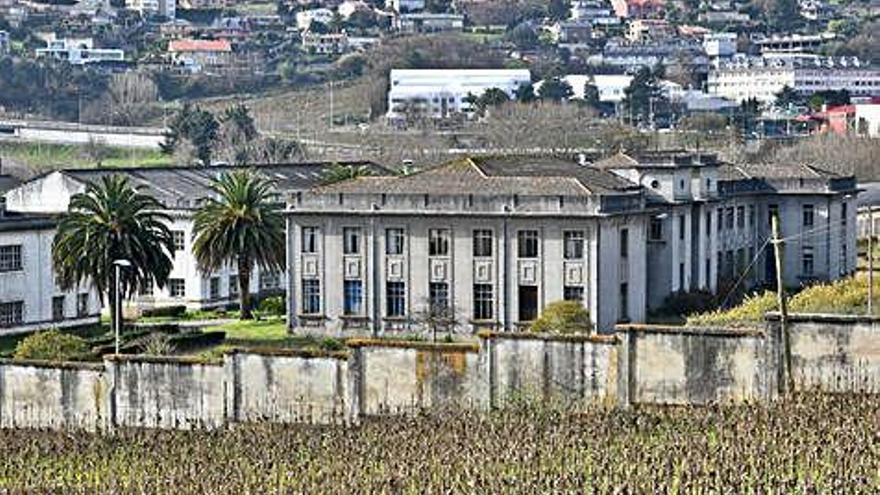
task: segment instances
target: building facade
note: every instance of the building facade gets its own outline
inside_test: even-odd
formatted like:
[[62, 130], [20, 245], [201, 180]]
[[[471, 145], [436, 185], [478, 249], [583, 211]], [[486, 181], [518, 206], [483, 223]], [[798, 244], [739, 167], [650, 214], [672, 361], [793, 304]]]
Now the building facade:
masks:
[[126, 0], [126, 8], [140, 12], [142, 15], [157, 16], [172, 20], [176, 18], [176, 12], [177, 0]]
[[[122, 174], [135, 186], [143, 186], [146, 192], [155, 196], [165, 207], [164, 212], [172, 218], [170, 226], [175, 246], [173, 266], [168, 283], [164, 288], [144, 287], [131, 303], [137, 309], [176, 305], [184, 305], [191, 309], [206, 309], [236, 305], [239, 295], [237, 266], [225, 267], [213, 273], [204, 273], [199, 270], [192, 250], [193, 238], [193, 216], [202, 199], [211, 196], [210, 185], [213, 179], [237, 167], [216, 166], [200, 168], [187, 167], [75, 170], [56, 171], [28, 181], [7, 193], [8, 209], [12, 211], [31, 213], [59, 213], [67, 211], [70, 199], [73, 195], [84, 191], [87, 184], [92, 183], [107, 175]], [[276, 182], [275, 186], [279, 193], [307, 189], [321, 183], [324, 172], [333, 164], [325, 163], [261, 166], [258, 170]], [[283, 293], [285, 276], [284, 272], [267, 272], [256, 267], [251, 275], [250, 292], [255, 295]], [[373, 167], [375, 173], [386, 172], [375, 165], [364, 162], [352, 162], [348, 165]]]
[[512, 330], [529, 325], [549, 303], [561, 300], [579, 301], [590, 311], [596, 331], [609, 333], [618, 322], [645, 322], [648, 311], [660, 307], [674, 292], [702, 290], [724, 295], [775, 282], [776, 274], [770, 234], [769, 216], [780, 215], [785, 284], [795, 287], [816, 281], [833, 280], [855, 271], [855, 180], [808, 167], [781, 165], [768, 167], [727, 165], [711, 155], [676, 152], [656, 152], [639, 156], [617, 155], [586, 166], [566, 159], [525, 157], [488, 157], [464, 159], [407, 177], [362, 178], [290, 196], [288, 203], [288, 310], [290, 327], [346, 335], [421, 331], [435, 324], [438, 307], [448, 328], [467, 333], [484, 328]]
[[95, 324], [99, 322], [101, 303], [99, 294], [89, 283], [68, 291], [62, 291], [56, 283], [52, 261], [52, 248], [56, 224], [51, 217], [32, 215], [21, 215], [5, 212], [0, 204], [0, 334], [17, 333], [46, 328], [59, 328]]
[[124, 53], [122, 49], [95, 48], [92, 38], [72, 39], [58, 39], [54, 35], [46, 39], [46, 47], [37, 49], [36, 53], [37, 57], [46, 57], [67, 62], [73, 65], [82, 65], [106, 62], [124, 62]]

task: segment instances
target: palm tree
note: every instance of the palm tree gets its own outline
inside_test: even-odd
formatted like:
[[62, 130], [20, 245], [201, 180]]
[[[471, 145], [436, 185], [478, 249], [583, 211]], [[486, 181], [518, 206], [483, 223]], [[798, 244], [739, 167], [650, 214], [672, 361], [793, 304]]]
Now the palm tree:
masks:
[[53, 245], [53, 263], [59, 287], [69, 291], [77, 285], [90, 282], [94, 284], [102, 299], [110, 302], [111, 314], [115, 318], [117, 307], [115, 295], [113, 261], [123, 259], [132, 265], [123, 271], [120, 281], [121, 292], [124, 297], [130, 296], [138, 289], [152, 284], [160, 288], [164, 286], [172, 269], [173, 238], [168, 225], [172, 219], [159, 211], [163, 207], [155, 198], [142, 192], [142, 188], [132, 186], [126, 177], [118, 175], [104, 176], [100, 182], [88, 184], [84, 192], [72, 196], [67, 213], [60, 219]]
[[228, 264], [237, 263], [241, 320], [251, 319], [250, 277], [255, 264], [264, 270], [279, 270], [283, 268], [285, 252], [283, 219], [278, 210], [273, 189], [274, 182], [248, 169], [221, 174], [210, 186], [216, 197], [207, 199], [194, 216], [194, 239], [193, 249], [200, 271], [210, 273]]

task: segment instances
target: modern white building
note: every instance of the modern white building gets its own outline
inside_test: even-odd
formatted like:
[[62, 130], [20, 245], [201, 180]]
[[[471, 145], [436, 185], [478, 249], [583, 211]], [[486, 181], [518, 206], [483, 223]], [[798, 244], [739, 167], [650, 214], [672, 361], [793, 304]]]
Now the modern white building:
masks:
[[833, 58], [813, 56], [774, 57], [739, 57], [719, 64], [708, 73], [707, 89], [710, 94], [721, 96], [740, 102], [753, 98], [766, 103], [773, 102], [777, 93], [787, 86], [804, 95], [827, 90], [847, 90], [852, 96], [859, 97], [880, 95], [880, 70], [870, 67], [853, 57]]
[[426, 0], [386, 0], [385, 4], [386, 8], [398, 13], [422, 12], [425, 8]]
[[13, 214], [5, 211], [0, 203], [0, 334], [17, 333], [49, 328], [59, 328], [95, 324], [99, 322], [101, 303], [99, 295], [92, 285], [84, 285], [69, 291], [61, 291], [56, 283], [52, 261], [52, 246], [55, 234], [56, 221], [49, 216]]
[[467, 100], [469, 95], [480, 96], [488, 89], [495, 88], [503, 90], [512, 98], [519, 87], [531, 82], [529, 69], [391, 69], [390, 74], [390, 89], [388, 93], [388, 110], [387, 117], [393, 119], [404, 119], [408, 112], [415, 112], [434, 118], [446, 118], [458, 113], [467, 113], [472, 110]]
[[67, 62], [73, 65], [82, 65], [105, 62], [124, 62], [124, 50], [118, 49], [94, 48], [94, 43], [91, 38], [71, 39], [59, 39], [53, 34], [46, 38], [47, 47], [36, 49], [36, 57], [49, 57]]
[[737, 34], [732, 32], [715, 32], [706, 34], [703, 38], [703, 47], [707, 56], [713, 59], [720, 58], [727, 58], [731, 57], [737, 53]]
[[462, 31], [464, 27], [464, 16], [460, 14], [420, 12], [418, 13], [405, 13], [394, 17], [392, 26], [395, 30], [405, 33], [427, 33], [447, 31]]
[[364, 177], [289, 196], [287, 214], [289, 320], [291, 327], [340, 335], [366, 333], [378, 335], [424, 330], [439, 308], [458, 332], [469, 333], [481, 329], [513, 330], [530, 324], [549, 303], [561, 300], [579, 301], [589, 310], [597, 331], [609, 333], [618, 322], [645, 322], [649, 310], [661, 307], [671, 293], [701, 289], [721, 294], [775, 281], [775, 259], [769, 241], [769, 217], [778, 212], [782, 227], [785, 283], [791, 286], [852, 274], [856, 265], [856, 180], [801, 165], [734, 166], [720, 162], [714, 155], [669, 151], [636, 155], [618, 154], [589, 165], [558, 157], [493, 157], [465, 158], [406, 177]]
[[[223, 307], [236, 304], [238, 298], [237, 267], [231, 266], [209, 274], [200, 272], [192, 252], [193, 234], [193, 216], [202, 199], [213, 195], [209, 187], [214, 178], [236, 168], [229, 165], [197, 168], [189, 167], [61, 170], [39, 176], [9, 191], [6, 196], [9, 211], [33, 213], [59, 213], [67, 211], [70, 199], [73, 195], [84, 191], [87, 184], [109, 175], [122, 174], [135, 186], [142, 186], [166, 207], [164, 212], [173, 218], [171, 228], [175, 243], [174, 264], [168, 285], [162, 289], [146, 287], [134, 300], [134, 305], [140, 308], [175, 305], [184, 305], [192, 309]], [[306, 163], [300, 164], [261, 166], [259, 171], [276, 182], [275, 186], [280, 193], [307, 189], [321, 183], [324, 172], [333, 164], [327, 163]], [[250, 289], [253, 294], [277, 293], [283, 290], [284, 273], [264, 272], [255, 267]], [[367, 162], [346, 163], [355, 166], [368, 166], [378, 173], [387, 171]]]
[[308, 30], [312, 23], [312, 22], [316, 22], [327, 25], [334, 19], [335, 13], [331, 10], [327, 8], [317, 8], [297, 12], [295, 17], [297, 28], [301, 31]]
[[126, 0], [126, 8], [137, 11], [146, 16], [159, 16], [170, 20], [174, 20], [176, 16], [176, 12], [177, 0]]

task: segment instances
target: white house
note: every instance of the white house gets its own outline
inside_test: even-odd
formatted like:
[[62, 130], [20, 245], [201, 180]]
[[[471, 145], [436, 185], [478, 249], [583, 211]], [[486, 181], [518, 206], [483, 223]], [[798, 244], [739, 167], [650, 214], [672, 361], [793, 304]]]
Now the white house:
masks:
[[110, 62], [120, 62], [124, 61], [124, 51], [121, 49], [112, 49], [94, 48], [94, 43], [91, 38], [71, 39], [57, 39], [53, 33], [45, 40], [48, 45], [44, 48], [35, 49], [37, 57], [49, 57], [67, 62], [74, 65], [84, 65], [93, 63]]
[[[213, 194], [209, 187], [214, 178], [237, 167], [214, 166], [198, 168], [188, 167], [60, 170], [39, 176], [9, 191], [6, 196], [9, 210], [30, 213], [58, 213], [67, 211], [70, 199], [73, 195], [84, 191], [87, 184], [95, 182], [106, 176], [120, 174], [126, 177], [136, 186], [141, 186], [165, 206], [164, 212], [172, 217], [171, 228], [175, 243], [174, 264], [168, 284], [164, 289], [145, 287], [133, 302], [139, 308], [173, 305], [184, 305], [193, 309], [222, 307], [236, 303], [238, 298], [237, 267], [231, 266], [209, 274], [199, 271], [192, 251], [193, 233], [193, 216], [202, 199]], [[304, 163], [300, 164], [260, 166], [259, 171], [276, 182], [275, 186], [280, 193], [307, 189], [320, 183], [325, 172], [333, 164], [327, 163]], [[251, 278], [250, 291], [255, 294], [283, 291], [284, 273], [265, 272], [255, 268]], [[386, 173], [384, 169], [367, 162], [344, 162], [349, 165], [370, 167], [375, 173]]]
[[301, 31], [304, 31], [310, 28], [312, 22], [318, 22], [322, 24], [329, 24], [334, 19], [335, 13], [331, 10], [327, 8], [317, 8], [297, 12], [295, 16], [297, 28]]
[[143, 15], [150, 15], [164, 17], [171, 20], [175, 19], [177, 2], [176, 0], [126, 0], [126, 8], [140, 12]]
[[17, 333], [47, 328], [57, 328], [95, 324], [99, 322], [101, 303], [99, 295], [92, 285], [84, 285], [69, 291], [61, 291], [56, 282], [52, 262], [52, 246], [55, 234], [56, 220], [48, 216], [16, 214], [4, 211], [0, 203], [0, 334]]
[[420, 12], [418, 13], [407, 13], [396, 16], [393, 20], [393, 28], [399, 32], [410, 33], [426, 33], [446, 31], [461, 31], [464, 27], [464, 16], [460, 14]]
[[707, 56], [711, 58], [725, 58], [732, 57], [737, 51], [737, 34], [732, 32], [716, 32], [706, 34], [703, 38], [703, 46]]
[[386, 0], [385, 4], [386, 8], [398, 13], [422, 12], [425, 8], [426, 0]]
[[471, 110], [470, 104], [466, 101], [469, 95], [480, 96], [489, 88], [503, 89], [512, 99], [520, 86], [530, 83], [531, 79], [529, 69], [391, 69], [390, 74], [390, 89], [388, 93], [388, 110], [387, 117], [394, 119], [404, 118], [407, 111], [416, 111], [433, 118], [445, 118], [457, 113], [465, 113]]

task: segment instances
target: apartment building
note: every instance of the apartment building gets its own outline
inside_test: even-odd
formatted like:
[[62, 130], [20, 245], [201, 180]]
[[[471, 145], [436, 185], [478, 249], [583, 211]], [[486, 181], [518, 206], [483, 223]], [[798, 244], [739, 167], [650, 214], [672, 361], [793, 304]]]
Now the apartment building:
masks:
[[854, 57], [844, 57], [836, 58], [798, 55], [788, 56], [779, 55], [772, 57], [737, 57], [732, 60], [720, 63], [708, 73], [707, 92], [740, 102], [753, 98], [764, 103], [772, 103], [775, 99], [775, 95], [787, 86], [805, 95], [827, 90], [847, 90], [854, 97], [867, 97], [880, 95], [880, 70], [871, 67]]
[[561, 158], [535, 157], [470, 157], [406, 177], [365, 177], [289, 196], [287, 209], [289, 322], [292, 327], [336, 334], [386, 334], [424, 330], [428, 316], [441, 307], [456, 331], [467, 333], [483, 328], [510, 330], [529, 325], [547, 304], [560, 300], [578, 300], [590, 311], [597, 331], [610, 332], [619, 321], [644, 322], [649, 309], [658, 308], [672, 292], [704, 289], [716, 292], [730, 290], [735, 281], [744, 289], [776, 280], [768, 217], [778, 212], [784, 239], [784, 276], [788, 285], [835, 279], [855, 270], [855, 180], [810, 167], [780, 164], [769, 166], [731, 166], [711, 155], [680, 152], [656, 152], [636, 155], [620, 154], [588, 165]]
[[[163, 289], [147, 287], [132, 300], [135, 307], [144, 308], [173, 305], [184, 305], [192, 309], [224, 307], [236, 303], [239, 295], [237, 267], [229, 266], [213, 273], [203, 273], [199, 270], [192, 250], [193, 238], [193, 215], [203, 199], [213, 195], [209, 186], [220, 174], [237, 169], [231, 165], [196, 168], [189, 167], [61, 170], [39, 176], [9, 191], [6, 196], [9, 211], [50, 214], [66, 212], [71, 196], [84, 191], [87, 184], [96, 182], [106, 175], [122, 174], [135, 186], [141, 186], [165, 206], [164, 212], [173, 218], [170, 227], [174, 238], [175, 247], [173, 267], [168, 284]], [[273, 181], [279, 193], [307, 189], [319, 184], [331, 163], [303, 163], [299, 164], [260, 166], [258, 170]], [[281, 272], [265, 272], [256, 267], [251, 277], [250, 292], [256, 295], [283, 292], [285, 274]], [[383, 169], [368, 162], [352, 162], [343, 164], [369, 167], [376, 173], [388, 173]]]
[[0, 335], [53, 327], [58, 328], [94, 324], [98, 323], [101, 309], [100, 297], [94, 287], [88, 284], [63, 292], [56, 283], [52, 262], [52, 246], [57, 222], [49, 216], [16, 214], [5, 211], [0, 202]]
[[176, 17], [177, 0], [125, 0], [126, 8], [137, 11], [146, 16], [157, 16], [172, 20]]
[[57, 38], [53, 33], [45, 38], [46, 47], [36, 49], [36, 56], [51, 58], [67, 62], [73, 65], [83, 65], [107, 62], [124, 62], [124, 53], [123, 49], [105, 48], [94, 48], [94, 41], [90, 38], [81, 38], [75, 39]]

